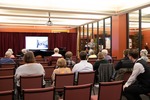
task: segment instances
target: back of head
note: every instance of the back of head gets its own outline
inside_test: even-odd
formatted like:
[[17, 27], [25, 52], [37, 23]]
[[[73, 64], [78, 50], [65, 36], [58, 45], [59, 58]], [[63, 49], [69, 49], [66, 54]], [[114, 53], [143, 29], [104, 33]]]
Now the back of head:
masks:
[[72, 53], [71, 51], [67, 51], [65, 54], [66, 59], [67, 58], [71, 58], [73, 54]]
[[101, 52], [99, 52], [98, 55], [98, 59], [104, 59], [104, 54]]
[[35, 58], [33, 52], [31, 51], [27, 51], [29, 52], [25, 53], [24, 58], [25, 63], [34, 63], [35, 62]]
[[58, 58], [57, 63], [56, 63], [58, 67], [63, 68], [61, 67], [66, 67], [66, 60], [63, 58]]
[[140, 55], [143, 56], [147, 56], [148, 52], [146, 49], [142, 49], [140, 52]]
[[54, 48], [54, 53], [59, 53], [59, 49], [58, 48]]
[[107, 55], [108, 54], [108, 50], [107, 49], [103, 49], [102, 51], [104, 55]]
[[94, 50], [90, 49], [89, 52], [90, 55], [94, 55], [94, 53], [95, 55]]
[[10, 48], [6, 51], [8, 51], [12, 54], [13, 54], [13, 50]]
[[129, 52], [129, 56], [134, 57], [132, 58], [137, 59], [139, 56], [139, 51], [136, 49], [130, 49]]
[[81, 51], [80, 54], [80, 59], [82, 60], [86, 60], [87, 58], [87, 53], [85, 51]]
[[123, 51], [124, 56], [127, 57], [128, 57], [129, 51], [129, 49], [127, 49]]
[[12, 54], [10, 51], [6, 51], [5, 56], [5, 57], [10, 58]]
[[29, 51], [27, 49], [23, 49], [21, 50], [23, 54], [27, 53]]

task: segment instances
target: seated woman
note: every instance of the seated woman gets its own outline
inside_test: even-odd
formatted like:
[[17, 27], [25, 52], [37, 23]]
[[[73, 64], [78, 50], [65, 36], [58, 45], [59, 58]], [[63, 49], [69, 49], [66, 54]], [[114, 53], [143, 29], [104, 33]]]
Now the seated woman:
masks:
[[108, 50], [107, 49], [103, 49], [102, 51], [104, 55], [104, 59], [109, 60], [107, 61], [112, 62], [112, 58], [109, 54], [108, 56]]
[[58, 68], [54, 70], [52, 76], [53, 84], [54, 86], [55, 74], [59, 74], [70, 73], [72, 72], [70, 68], [68, 68], [66, 64], [66, 60], [63, 58], [58, 58], [56, 65], [58, 66]]
[[90, 49], [89, 52], [89, 54], [88, 58], [97, 58], [97, 56], [94, 52], [94, 50]]
[[95, 80], [97, 84], [98, 80], [98, 76], [97, 78], [98, 74], [98, 69], [100, 65], [100, 64], [105, 63], [109, 63], [109, 61], [105, 59], [104, 54], [101, 52], [99, 52], [98, 55], [98, 60], [94, 63], [93, 67], [93, 71], [94, 70], [96, 75], [95, 76]]
[[11, 52], [11, 54], [10, 58], [15, 58], [14, 54], [13, 56], [13, 51], [10, 47], [7, 51]]
[[[55, 78], [55, 74], [60, 74], [71, 73], [72, 72], [70, 68], [68, 68], [66, 64], [66, 60], [63, 58], [58, 58], [56, 65], [59, 67], [53, 71], [52, 78], [53, 83], [52, 86], [54, 86]], [[61, 98], [62, 96], [62, 92], [58, 92], [59, 97]]]
[[[24, 54], [23, 61], [24, 59], [25, 64], [21, 65], [16, 69], [15, 78], [17, 82], [17, 87], [20, 87], [20, 82], [19, 84], [20, 76], [37, 75], [43, 75], [44, 78], [45, 75], [45, 71], [43, 67], [40, 63], [36, 63], [34, 55], [32, 51], [28, 51], [28, 52]], [[43, 79], [43, 88], [45, 86], [45, 82]]]
[[12, 59], [11, 58], [12, 53], [10, 51], [6, 51], [5, 56], [5, 57], [0, 59], [0, 64], [14, 64], [16, 62]]
[[74, 64], [75, 66], [75, 61], [72, 60], [72, 55], [74, 54], [70, 51], [67, 51], [65, 54], [66, 63], [68, 67], [73, 68]]
[[140, 52], [140, 54], [141, 58], [147, 62], [149, 62], [149, 58], [147, 57], [148, 53], [149, 52], [145, 49], [142, 49]]

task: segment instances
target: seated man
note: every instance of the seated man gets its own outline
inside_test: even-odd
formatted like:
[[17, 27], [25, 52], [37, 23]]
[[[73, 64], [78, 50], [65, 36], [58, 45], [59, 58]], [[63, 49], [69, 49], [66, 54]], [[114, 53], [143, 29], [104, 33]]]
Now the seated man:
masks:
[[134, 63], [129, 59], [128, 55], [129, 49], [127, 49], [123, 51], [123, 55], [124, 57], [117, 63], [115, 67], [115, 71], [116, 71], [113, 77], [115, 77], [112, 79], [118, 80], [122, 80], [125, 73], [128, 72], [132, 72], [132, 70]]
[[54, 48], [54, 54], [50, 56], [55, 56], [60, 57], [63, 55], [59, 54], [59, 49], [58, 48]]
[[77, 81], [77, 73], [80, 72], [86, 72], [93, 71], [93, 65], [91, 63], [87, 62], [87, 53], [85, 51], [81, 51], [80, 54], [80, 59], [81, 61], [79, 63], [75, 64], [72, 70], [72, 72], [76, 73], [75, 81], [76, 79]]
[[0, 59], [0, 64], [11, 64], [15, 63], [13, 59], [10, 58], [12, 54], [10, 51], [8, 51], [5, 53], [5, 57]]
[[131, 75], [123, 87], [123, 94], [127, 99], [128, 100], [141, 100], [143, 99], [139, 96], [142, 94], [145, 94], [150, 93], [150, 68], [146, 61], [141, 58], [139, 58], [139, 51], [136, 49], [131, 49], [129, 52], [129, 56], [128, 54], [130, 61], [131, 59], [134, 64], [133, 69], [133, 70]]

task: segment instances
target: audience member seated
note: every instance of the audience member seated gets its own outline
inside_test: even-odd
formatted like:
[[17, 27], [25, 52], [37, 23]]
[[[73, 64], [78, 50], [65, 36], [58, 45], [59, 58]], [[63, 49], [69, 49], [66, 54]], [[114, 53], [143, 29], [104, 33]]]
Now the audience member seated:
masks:
[[10, 58], [12, 54], [10, 51], [6, 51], [5, 56], [5, 57], [0, 59], [0, 64], [8, 64], [15, 63], [15, 61], [14, 60]]
[[[60, 74], [71, 73], [72, 72], [70, 68], [68, 68], [66, 64], [66, 60], [63, 58], [58, 58], [57, 63], [56, 64], [58, 68], [56, 70], [55, 68], [52, 74], [52, 79], [53, 83], [52, 86], [54, 86], [55, 82], [55, 74]], [[62, 98], [62, 92], [58, 92], [59, 98]]]
[[129, 55], [128, 55], [130, 60], [132, 60], [134, 64], [132, 73], [131, 75], [123, 87], [123, 94], [127, 99], [128, 100], [141, 100], [143, 99], [139, 96], [142, 94], [145, 94], [150, 93], [150, 68], [146, 61], [140, 58], [139, 57], [139, 51], [136, 49], [132, 49], [129, 51]]
[[65, 57], [67, 65], [67, 66], [73, 68], [74, 64], [75, 66], [75, 61], [72, 60], [72, 55], [74, 54], [70, 51], [68, 51], [65, 53]]
[[87, 62], [87, 53], [85, 51], [81, 51], [79, 55], [80, 57], [80, 62], [74, 65], [74, 68], [73, 66], [72, 72], [76, 73], [75, 81], [76, 79], [77, 81], [77, 73], [80, 72], [84, 72], [93, 71], [93, 65], [91, 63]]
[[28, 50], [24, 48], [24, 49], [21, 50], [22, 54], [21, 53], [22, 58], [26, 52], [27, 54]]
[[7, 51], [11, 52], [11, 54], [10, 58], [15, 58], [14, 54], [13, 56], [13, 51], [10, 47]]
[[[28, 76], [33, 75], [43, 75], [44, 78], [45, 74], [45, 71], [43, 67], [40, 63], [36, 63], [34, 55], [32, 51], [28, 51], [30, 52], [25, 53], [23, 60], [24, 60], [25, 64], [21, 65], [16, 69], [15, 78], [17, 82], [17, 86], [19, 87], [20, 86], [19, 79], [20, 81], [20, 76], [26, 76], [30, 75]], [[43, 79], [43, 87], [45, 85], [45, 81]]]
[[97, 58], [97, 57], [94, 52], [95, 51], [91, 49], [89, 50], [89, 54], [88, 58]]
[[59, 67], [53, 71], [52, 78], [53, 84], [54, 86], [55, 74], [62, 74], [67, 73], [71, 73], [71, 69], [67, 67], [66, 62], [67, 61], [63, 58], [58, 58], [56, 65]]
[[124, 73], [128, 72], [132, 72], [133, 65], [134, 65], [132, 61], [130, 60], [128, 56], [129, 50], [130, 49], [127, 49], [123, 51], [123, 58], [116, 64], [115, 68], [115, 72], [112, 77], [113, 80], [122, 80], [123, 78]]
[[147, 57], [148, 53], [149, 52], [145, 49], [142, 49], [140, 52], [140, 54], [141, 58], [147, 62], [149, 62], [149, 58]]
[[98, 76], [97, 78], [98, 74], [98, 69], [100, 65], [101, 64], [105, 63], [109, 63], [109, 61], [105, 59], [104, 58], [104, 54], [101, 52], [99, 52], [98, 55], [98, 60], [94, 63], [93, 68], [95, 72], [95, 82], [98, 83]]
[[111, 62], [112, 61], [112, 57], [109, 55], [108, 54], [108, 50], [107, 49], [103, 49], [102, 52], [103, 54], [104, 52], [104, 58], [109, 61]]
[[58, 48], [54, 48], [54, 54], [50, 56], [55, 56], [59, 57], [63, 55], [59, 54], [59, 49]]

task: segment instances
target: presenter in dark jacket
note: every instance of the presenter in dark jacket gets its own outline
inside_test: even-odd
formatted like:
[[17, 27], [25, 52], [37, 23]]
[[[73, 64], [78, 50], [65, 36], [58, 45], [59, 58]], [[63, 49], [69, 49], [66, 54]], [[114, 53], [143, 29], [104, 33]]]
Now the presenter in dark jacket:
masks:
[[130, 59], [135, 63], [133, 67], [133, 71], [131, 75], [123, 87], [123, 94], [127, 99], [128, 100], [142, 100], [140, 96], [140, 94], [145, 94], [150, 92], [150, 68], [147, 64], [147, 62], [140, 58], [141, 59], [138, 59], [139, 55], [139, 53], [137, 49], [131, 49], [129, 52], [129, 59]]

